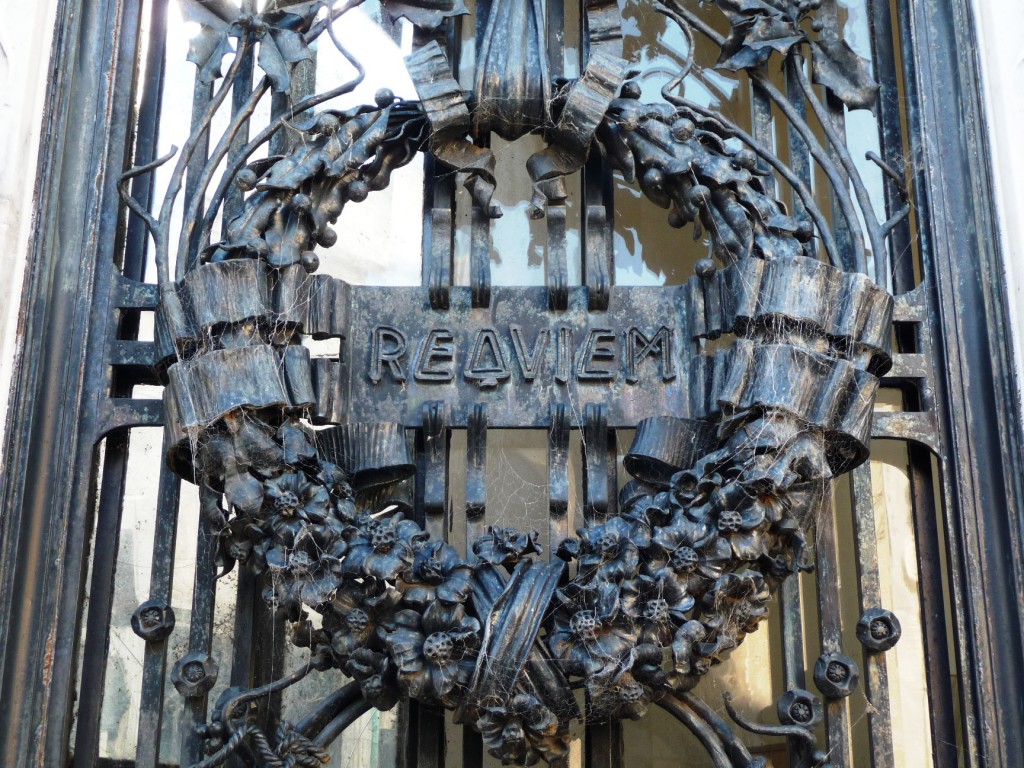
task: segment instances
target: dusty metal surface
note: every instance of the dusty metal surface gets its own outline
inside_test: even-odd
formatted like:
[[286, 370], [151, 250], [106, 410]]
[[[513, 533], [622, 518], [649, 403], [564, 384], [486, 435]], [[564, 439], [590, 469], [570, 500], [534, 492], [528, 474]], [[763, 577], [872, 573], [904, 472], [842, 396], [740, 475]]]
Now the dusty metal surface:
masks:
[[[316, 764], [324, 748], [369, 707], [401, 706], [406, 764], [444, 765], [441, 706], [455, 708], [466, 727], [464, 764], [480, 765], [484, 749], [518, 764], [564, 758], [567, 722], [585, 717], [588, 767], [623, 765], [621, 725], [656, 700], [691, 730], [718, 766], [758, 765], [721, 716], [688, 689], [764, 618], [769, 592], [780, 589], [787, 688], [776, 727], [757, 724], [725, 704], [739, 727], [789, 740], [792, 766], [851, 763], [848, 696], [862, 678], [871, 702], [871, 765], [892, 764], [885, 656], [900, 628], [880, 603], [870, 472], [864, 464], [869, 436], [908, 441], [936, 766], [957, 762], [945, 614], [953, 615], [965, 761], [1008, 765], [1017, 736], [1019, 530], [1012, 514], [1020, 495], [998, 457], [1019, 451], [1019, 434], [1006, 428], [1002, 337], [1000, 297], [958, 261], [976, 250], [991, 258], [983, 173], [957, 132], [972, 133], [971, 121], [942, 121], [927, 96], [945, 82], [971, 115], [973, 71], [951, 53], [968, 34], [954, 11], [900, 7], [912, 147], [928, 130], [944, 153], [915, 179], [926, 279], [916, 290], [909, 260], [895, 258], [909, 243], [896, 68], [888, 3], [871, 3], [874, 59], [890, 215], [876, 218], [843, 139], [843, 112], [874, 101], [870, 67], [839, 40], [835, 3], [719, 4], [724, 38], [689, 3], [662, 7], [689, 36], [699, 33], [721, 48], [720, 67], [747, 70], [754, 83], [754, 125], [741, 127], [664, 89], [665, 102], [645, 106], [626, 74], [615, 6], [587, 5], [590, 52], [579, 79], [553, 88], [561, 67], [560, 4], [478, 8], [481, 58], [473, 94], [455, 84], [454, 31], [463, 8], [388, 4], [419, 27], [411, 69], [421, 102], [397, 102], [386, 92], [360, 111], [310, 113], [328, 95], [304, 91], [305, 42], [329, 30], [314, 4], [295, 3], [253, 19], [209, 3], [196, 55], [200, 67], [193, 127], [202, 128], [230, 92], [235, 116], [224, 138], [193, 133], [172, 177], [186, 191], [186, 227], [170, 233], [169, 208], [150, 201], [166, 3], [155, 2], [135, 157], [128, 228], [120, 240], [114, 188], [123, 160], [140, 9], [133, 3], [101, 3], [83, 15], [68, 1], [50, 110], [65, 115], [65, 98], [94, 123], [70, 124], [43, 149], [61, 172], [43, 189], [39, 257], [26, 329], [41, 357], [23, 369], [7, 454], [26, 472], [4, 477], [4, 592], [29, 596], [35, 611], [6, 610], [2, 623], [5, 765], [67, 763], [79, 622], [86, 626], [77, 712], [74, 764], [99, 765], [98, 732], [129, 427], [164, 425], [171, 468], [204, 486], [190, 627], [175, 626], [169, 606], [179, 480], [163, 469], [150, 596], [132, 620], [146, 646], [137, 766], [157, 766], [164, 671], [168, 665], [191, 724], [180, 742], [180, 764]], [[316, 246], [333, 240], [332, 217], [388, 182], [390, 171], [422, 150], [430, 155], [422, 289], [351, 288], [316, 276]], [[697, 223], [711, 234], [713, 252], [687, 286], [664, 290], [612, 286], [610, 168], [619, 169], [678, 226]], [[481, 130], [515, 138], [541, 125], [548, 147], [530, 159], [534, 213], [548, 216], [549, 251], [544, 288], [491, 287], [488, 257], [495, 167]], [[560, 558], [538, 557], [535, 534], [485, 525], [487, 429], [508, 426], [548, 430], [550, 537], [576, 574], [567, 580]], [[811, 487], [851, 467], [863, 657], [842, 646], [834, 512]], [[240, 562], [239, 611], [230, 690], [212, 709], [206, 698], [220, 665], [210, 653], [217, 569]], [[803, 688], [799, 594], [785, 576], [808, 565], [803, 547], [816, 536], [822, 654], [812, 674], [825, 706]], [[329, 665], [358, 680], [287, 727], [280, 709], [280, 690]], [[444, 165], [457, 167], [474, 200], [470, 287], [452, 286], [453, 178]], [[448, 547], [450, 430], [467, 428], [466, 553]], [[565, 178], [583, 168], [583, 286], [569, 286], [565, 258]], [[322, 630], [295, 624], [313, 665], [284, 675], [273, 627], [299, 619], [304, 606], [325, 616]], [[363, 516], [382, 488], [413, 473], [407, 519]], [[584, 432], [583, 520], [567, 509], [569, 431]], [[975, 200], [980, 241], [966, 227], [934, 233], [949, 199]], [[771, 149], [772, 103], [806, 151], [784, 164]], [[836, 225], [831, 228], [808, 190], [812, 163], [833, 183]], [[86, 83], [69, 80], [73, 60], [101, 47], [115, 64]], [[881, 382], [904, 390], [908, 411], [871, 416], [872, 396]], [[300, 334], [344, 339], [340, 358], [313, 359], [296, 343]], [[273, 94], [276, 120], [247, 143], [247, 121], [263, 94]], [[635, 481], [617, 489], [615, 430], [638, 427], [624, 462]], [[221, 80], [201, 55], [234, 37], [238, 52]], [[142, 283], [145, 229], [154, 235], [161, 288]], [[934, 453], [948, 509], [942, 542], [932, 492]], [[138, 312], [158, 310], [157, 342], [137, 342]], [[785, 94], [762, 73], [767, 60], [788, 62]], [[133, 385], [168, 383], [164, 402], [133, 398]], [[188, 632], [189, 654], [167, 659], [167, 632]], [[283, 120], [302, 113], [303, 142], [278, 139]], [[948, 547], [953, 605], [946, 604], [937, 547]], [[266, 140], [280, 156], [246, 167], [249, 154]], [[893, 274], [896, 305], [865, 276]], [[314, 443], [301, 420], [341, 425]], [[208, 242], [222, 202], [229, 221], [223, 240]], [[698, 350], [721, 334], [737, 338], [712, 356]], [[95, 478], [94, 447], [106, 435], [104, 470]], [[782, 185], [799, 201], [790, 214], [775, 198]], [[808, 112], [827, 128], [824, 146], [807, 126]], [[61, 184], [78, 170], [102, 188]], [[962, 299], [984, 309], [969, 318], [951, 311]], [[824, 716], [828, 743], [816, 745], [810, 729]], [[577, 711], [570, 688], [587, 689], [586, 711]], [[527, 36], [509, 59], [511, 27]], [[230, 169], [216, 186], [212, 170], [227, 156]], [[82, 566], [94, 530], [90, 585]], [[938, 35], [927, 50], [917, 41], [926, 27]], [[177, 238], [177, 282], [168, 271]], [[828, 265], [812, 263], [817, 240]], [[35, 487], [25, 478], [60, 478]]]

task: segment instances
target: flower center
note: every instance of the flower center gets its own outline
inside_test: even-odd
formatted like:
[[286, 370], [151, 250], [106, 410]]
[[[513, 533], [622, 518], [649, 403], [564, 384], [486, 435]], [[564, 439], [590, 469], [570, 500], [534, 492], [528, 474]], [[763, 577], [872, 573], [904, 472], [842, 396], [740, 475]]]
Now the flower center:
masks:
[[888, 625], [885, 621], [877, 620], [870, 624], [870, 633], [873, 638], [877, 640], [885, 639], [890, 636], [890, 630]]
[[450, 636], [444, 632], [438, 632], [430, 635], [424, 640], [423, 650], [424, 656], [429, 660], [438, 664], [442, 664], [448, 662], [452, 655], [454, 648], [454, 642]]
[[376, 552], [383, 554], [389, 552], [393, 548], [397, 541], [394, 531], [389, 528], [381, 528], [374, 531], [371, 537], [371, 545]]
[[626, 683], [620, 686], [617, 691], [621, 701], [628, 704], [633, 703], [639, 700], [643, 697], [644, 693], [643, 686], [634, 680]]
[[610, 533], [604, 533], [597, 539], [596, 544], [597, 549], [602, 552], [607, 552], [615, 549], [618, 542], [617, 537]]
[[521, 723], [517, 720], [512, 720], [506, 724], [502, 732], [502, 739], [507, 744], [517, 744], [525, 741], [525, 732]]
[[141, 613], [140, 618], [142, 625], [147, 628], [151, 628], [155, 627], [161, 623], [162, 613], [158, 608], [148, 608]]
[[345, 619], [346, 626], [354, 633], [360, 633], [366, 630], [369, 625], [370, 620], [368, 615], [362, 610], [357, 608], [349, 612]]
[[644, 618], [656, 622], [665, 622], [668, 618], [669, 606], [667, 600], [660, 598], [648, 601], [645, 606], [643, 612]]
[[742, 518], [739, 512], [728, 510], [720, 513], [718, 520], [718, 527], [720, 531], [727, 532], [736, 532], [740, 530], [742, 523]]
[[810, 722], [812, 718], [812, 711], [810, 706], [804, 702], [800, 701], [792, 703], [789, 711], [790, 715], [794, 721], [801, 724]]
[[206, 676], [204, 665], [198, 661], [192, 661], [185, 664], [182, 670], [182, 677], [187, 681], [193, 683], [197, 683], [203, 680]]
[[570, 629], [578, 636], [583, 639], [594, 639], [597, 625], [596, 617], [594, 612], [590, 610], [581, 610], [574, 614], [570, 621]]
[[361, 687], [364, 696], [371, 697], [379, 696], [383, 694], [385, 689], [382, 678], [378, 675], [374, 675], [374, 676], [362, 682]]
[[675, 570], [685, 572], [692, 572], [697, 566], [699, 560], [697, 552], [690, 547], [682, 546], [673, 551], [671, 558], [672, 565]]
[[298, 497], [294, 492], [285, 490], [281, 493], [274, 503], [275, 511], [282, 514], [291, 514], [299, 507], [300, 501]]
[[828, 664], [826, 672], [828, 679], [836, 683], [844, 682], [848, 676], [848, 672], [845, 666], [837, 662], [832, 662]]

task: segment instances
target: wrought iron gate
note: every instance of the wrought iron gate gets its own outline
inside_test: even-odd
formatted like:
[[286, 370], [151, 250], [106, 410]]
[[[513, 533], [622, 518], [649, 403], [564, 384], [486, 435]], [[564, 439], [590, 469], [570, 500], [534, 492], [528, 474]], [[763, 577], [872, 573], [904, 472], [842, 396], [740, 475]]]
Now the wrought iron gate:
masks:
[[[486, 750], [513, 761], [564, 759], [568, 739], [555, 724], [587, 711], [584, 760], [590, 768], [624, 765], [622, 722], [654, 699], [692, 731], [716, 765], [757, 765], [713, 703], [689, 695], [693, 683], [758, 621], [771, 585], [784, 688], [777, 725], [758, 724], [726, 705], [735, 722], [788, 744], [790, 765], [893, 765], [893, 743], [916, 736], [892, 731], [885, 654], [900, 632], [881, 595], [871, 468], [864, 460], [856, 403], [871, 402], [873, 375], [891, 367], [880, 384], [896, 407], [876, 412], [870, 437], [906, 443], [934, 765], [1015, 765], [1024, 733], [1020, 438], [982, 139], [977, 82], [966, 3], [866, 0], [872, 69], [840, 40], [842, 3], [672, 2], [659, 6], [685, 30], [690, 52], [711, 41], [724, 67], [748, 72], [751, 125], [741, 126], [685, 98], [645, 108], [643, 73], [628, 72], [615, 4], [478, 2], [468, 19], [459, 3], [403, 4], [394, 12], [416, 24], [409, 67], [420, 97], [319, 115], [302, 36], [334, 32], [314, 3], [280, 3], [262, 16], [230, 18], [230, 3], [192, 3], [208, 23], [191, 52], [197, 64], [193, 129], [231, 92], [238, 125], [251, 114], [254, 66], [264, 69], [275, 121], [287, 120], [301, 139], [274, 138], [269, 161], [223, 176], [225, 238], [207, 248], [215, 221], [203, 196], [219, 153], [238, 170], [250, 159], [241, 141], [193, 134], [181, 172], [188, 209], [175, 282], [147, 274], [147, 230], [157, 231], [158, 266], [170, 272], [153, 180], [165, 76], [167, 0], [61, 1], [22, 330], [24, 347], [10, 413], [2, 502], [2, 744], [4, 765], [120, 765], [100, 745], [124, 499], [135, 428], [165, 427], [168, 461], [158, 473], [148, 601], [137, 607], [130, 626], [144, 642], [134, 766], [225, 760], [272, 765], [307, 762], [373, 705], [386, 708], [398, 692], [396, 765], [445, 765], [445, 704], [484, 735], [464, 727], [457, 752], [465, 765], [483, 765]], [[281, 179], [343, 132], [360, 153], [342, 169], [341, 202], [358, 202], [425, 145], [422, 286], [384, 289], [317, 277], [312, 240], [329, 247], [333, 236], [311, 212], [328, 198], [325, 176], [297, 174], [316, 191]], [[319, 666], [339, 666], [356, 679], [305, 713], [283, 712], [285, 621], [323, 602], [296, 573], [297, 534], [275, 547], [271, 534], [228, 534], [229, 512], [268, 505], [286, 518], [346, 531], [318, 544], [303, 573], [338, 566], [330, 591], [379, 579], [417, 618], [390, 616], [382, 647], [309, 626], [303, 641]], [[791, 412], [802, 395], [801, 428], [822, 442], [803, 457], [806, 486], [848, 469], [853, 540], [827, 498], [815, 520], [815, 580], [785, 574], [800, 570], [802, 510], [822, 500], [785, 501], [772, 525], [710, 500], [783, 440], [749, 412]], [[683, 285], [652, 288], [614, 286], [615, 171], [635, 170], [643, 193], [678, 219], [711, 229], [714, 252]], [[543, 125], [547, 144], [529, 160], [547, 243], [543, 287], [491, 285], [493, 161], [485, 135], [521, 136]], [[547, 440], [547, 534], [512, 531], [488, 515], [488, 429], [541, 429]], [[887, 180], [881, 227], [843, 207], [866, 194], [843, 153], [846, 110], [870, 103], [877, 79], [877, 152]], [[238, 439], [255, 455], [261, 438], [227, 418], [236, 408], [298, 408], [314, 424], [336, 424], [313, 443], [291, 417], [276, 417], [274, 441], [302, 471], [239, 471], [216, 445]], [[603, 630], [603, 585], [617, 584], [616, 605], [633, 605], [628, 669], [604, 685], [605, 669], [577, 652], [580, 637]], [[191, 606], [172, 606], [182, 474], [201, 484]], [[419, 632], [420, 656], [446, 664], [461, 642], [483, 642], [474, 671], [453, 690], [423, 674], [374, 666], [403, 660], [402, 631]], [[802, 113], [803, 61], [769, 69], [809, 37], [816, 41], [815, 83], [827, 90], [820, 115]], [[227, 659], [214, 652], [219, 571], [238, 567]], [[678, 573], [719, 567], [709, 582], [669, 601], [657, 547]], [[444, 578], [418, 580], [383, 557], [405, 538]], [[340, 350], [319, 359], [280, 339], [280, 332], [342, 339]], [[476, 38], [479, 76], [469, 97], [457, 83], [461, 40]], [[869, 755], [856, 753], [851, 695], [861, 666]], [[234, 216], [256, 216], [261, 194], [286, 214], [275, 223], [231, 231]], [[465, 430], [465, 494], [452, 492], [452, 430]], [[515, 77], [516, 49], [501, 38], [519, 25], [536, 47]], [[468, 285], [455, 285], [458, 227], [470, 233]], [[403, 508], [420, 526], [384, 525], [357, 512]], [[577, 567], [572, 578], [535, 556], [540, 539]], [[573, 286], [569, 243], [575, 209], [580, 220], [580, 276]], [[228, 37], [239, 41], [225, 89], [215, 75]], [[717, 532], [657, 544], [707, 522], [692, 511], [705, 505]], [[839, 561], [852, 545], [859, 583], [839, 585]], [[578, 78], [566, 68], [566, 35], [582, 39]], [[161, 718], [180, 705], [181, 728], [169, 750]], [[459, 203], [452, 167], [467, 171], [472, 203]], [[712, 539], [747, 568], [720, 567], [710, 554]], [[792, 190], [792, 218], [771, 201], [777, 184]], [[219, 703], [209, 699], [220, 665], [232, 686]], [[894, 297], [889, 335], [886, 297], [857, 272], [873, 275]], [[843, 598], [855, 588], [857, 648]], [[811, 163], [837, 174], [831, 199]], [[446, 548], [447, 540], [463, 542], [474, 572]], [[187, 654], [170, 656], [170, 635], [187, 638]], [[768, 496], [788, 495], [794, 481], [771, 481]], [[813, 262], [815, 232], [832, 267]], [[645, 572], [618, 559], [641, 549]], [[735, 201], [761, 218], [738, 224]], [[784, 382], [796, 381], [790, 401], [774, 402]], [[822, 651], [813, 671], [805, 663], [806, 644]], [[860, 227], [885, 239], [857, 247]], [[806, 622], [807, 601], [817, 601], [818, 627]], [[554, 601], [551, 612], [529, 612], [531, 601]], [[589, 694], [577, 703], [562, 673]], [[814, 420], [819, 401], [842, 412]], [[337, 462], [354, 488], [328, 475]], [[619, 462], [637, 480], [619, 487]], [[212, 346], [223, 364], [203, 368]], [[139, 336], [156, 312], [154, 338]], [[904, 219], [904, 180], [914, 216]], [[753, 422], [772, 439], [742, 432]], [[741, 336], [730, 352], [718, 336]]]

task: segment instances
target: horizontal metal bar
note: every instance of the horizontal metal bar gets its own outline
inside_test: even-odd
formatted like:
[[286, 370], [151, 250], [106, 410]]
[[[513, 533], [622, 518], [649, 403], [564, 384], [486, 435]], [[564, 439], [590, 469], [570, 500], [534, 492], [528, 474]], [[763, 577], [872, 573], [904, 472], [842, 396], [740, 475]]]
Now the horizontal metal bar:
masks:
[[872, 437], [876, 439], [893, 439], [917, 442], [927, 447], [937, 455], [941, 455], [939, 438], [934, 414], [927, 412], [876, 412], [873, 419], [872, 432]]
[[931, 362], [928, 355], [916, 353], [900, 354], [893, 355], [893, 367], [886, 375], [886, 379], [909, 378], [928, 378], [931, 373]]
[[111, 365], [120, 366], [133, 366], [152, 367], [155, 361], [155, 343], [150, 341], [122, 341], [112, 342], [109, 361]]
[[164, 408], [162, 400], [150, 399], [118, 398], [113, 398], [103, 401], [100, 407], [100, 418], [97, 422], [101, 425], [98, 431], [100, 436], [120, 427], [158, 427], [164, 425]]
[[158, 290], [155, 284], [137, 282], [119, 275], [115, 275], [115, 290], [113, 296], [113, 304], [120, 308], [147, 309], [151, 310], [155, 309], [158, 303]]

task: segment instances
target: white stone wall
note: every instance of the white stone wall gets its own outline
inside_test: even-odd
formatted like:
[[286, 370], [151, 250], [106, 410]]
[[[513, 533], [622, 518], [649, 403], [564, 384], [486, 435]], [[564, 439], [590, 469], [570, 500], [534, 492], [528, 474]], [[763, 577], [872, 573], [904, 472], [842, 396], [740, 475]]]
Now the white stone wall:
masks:
[[[14, 359], [18, 348], [17, 323], [30, 229], [41, 117], [44, 104], [46, 80], [57, 0], [0, 0], [0, 123], [3, 127], [0, 137], [0, 435], [6, 417]], [[0, 467], [3, 466], [3, 443], [0, 439]]]
[[1010, 299], [1011, 322], [1014, 334], [1014, 348], [1018, 374], [1024, 380], [1024, 33], [1024, 3], [1020, 0], [974, 0], [975, 17], [985, 89], [989, 133], [1005, 264], [1005, 279]]

